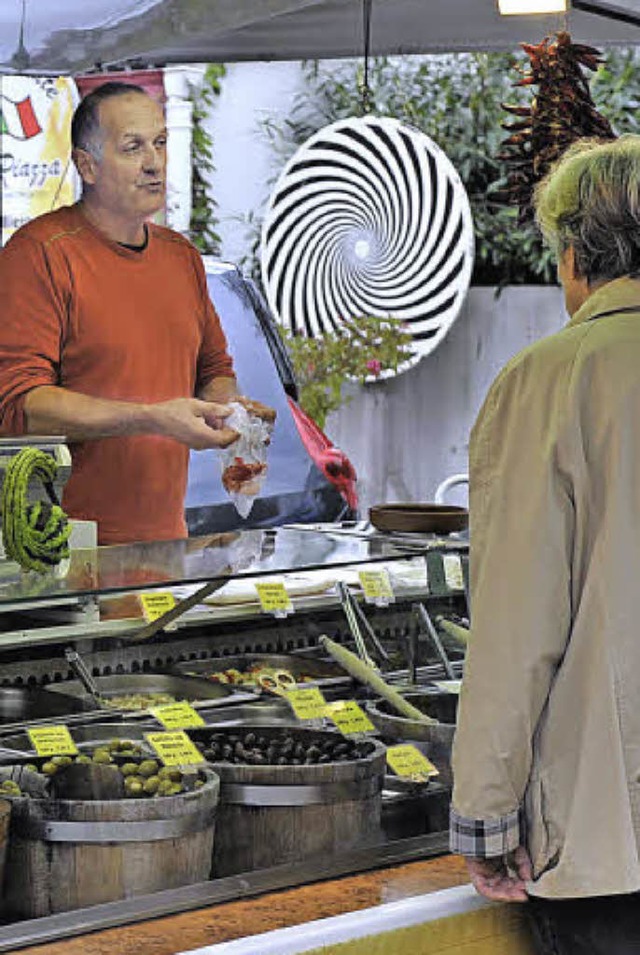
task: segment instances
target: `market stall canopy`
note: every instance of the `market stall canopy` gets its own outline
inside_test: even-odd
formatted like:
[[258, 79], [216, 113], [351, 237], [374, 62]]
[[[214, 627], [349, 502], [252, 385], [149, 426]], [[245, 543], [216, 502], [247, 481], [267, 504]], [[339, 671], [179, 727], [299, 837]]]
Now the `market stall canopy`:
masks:
[[[54, 0], [2, 0], [0, 7], [0, 72], [51, 74], [83, 72], [95, 67], [192, 62], [318, 58], [360, 55], [363, 50], [363, 23], [362, 0]], [[406, 54], [445, 51], [511, 49], [522, 39], [536, 41], [560, 28], [563, 20], [557, 16], [500, 17], [495, 0], [373, 0], [371, 50], [373, 54]], [[640, 41], [640, 0], [575, 0], [567, 21], [574, 40], [599, 44], [628, 44]]]

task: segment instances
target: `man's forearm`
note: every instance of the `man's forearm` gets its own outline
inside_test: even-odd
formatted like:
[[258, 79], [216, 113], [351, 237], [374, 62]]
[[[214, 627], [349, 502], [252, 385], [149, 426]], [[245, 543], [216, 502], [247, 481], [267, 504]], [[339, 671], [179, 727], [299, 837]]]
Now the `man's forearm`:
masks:
[[25, 412], [28, 433], [64, 435], [72, 441], [154, 432], [150, 405], [139, 403], [97, 398], [54, 386], [43, 386], [32, 389], [25, 397]]
[[203, 400], [225, 403], [230, 401], [239, 395], [237, 384], [235, 377], [218, 377], [211, 380], [198, 391], [198, 397]]

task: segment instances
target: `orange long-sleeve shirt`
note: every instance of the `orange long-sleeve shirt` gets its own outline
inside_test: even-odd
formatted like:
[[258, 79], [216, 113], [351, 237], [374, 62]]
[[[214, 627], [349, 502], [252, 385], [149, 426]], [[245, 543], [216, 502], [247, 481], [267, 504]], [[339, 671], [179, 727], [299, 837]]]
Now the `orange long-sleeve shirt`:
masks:
[[[234, 376], [219, 320], [208, 296], [203, 266], [197, 250], [179, 234], [150, 223], [146, 249], [136, 252], [109, 240], [90, 224], [76, 205], [37, 218], [17, 231], [0, 254], [0, 430], [7, 435], [26, 432], [24, 398], [32, 388], [51, 384], [94, 397], [149, 403], [193, 395], [213, 378]], [[189, 450], [177, 441], [159, 436], [144, 435], [90, 440], [71, 445], [73, 471], [65, 489], [63, 506], [72, 517], [97, 520], [100, 543], [171, 539], [185, 536], [184, 506]]]

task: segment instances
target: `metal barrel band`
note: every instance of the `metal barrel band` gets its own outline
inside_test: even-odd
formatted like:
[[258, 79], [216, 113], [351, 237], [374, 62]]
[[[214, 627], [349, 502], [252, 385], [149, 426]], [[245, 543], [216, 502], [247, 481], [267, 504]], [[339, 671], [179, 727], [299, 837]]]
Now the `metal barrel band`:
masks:
[[382, 791], [383, 779], [381, 775], [358, 780], [310, 785], [265, 785], [234, 783], [222, 783], [220, 793], [221, 804], [228, 804], [254, 806], [302, 806], [335, 803], [358, 799], [364, 799], [378, 795]]
[[98, 821], [16, 820], [14, 831], [16, 835], [32, 840], [39, 839], [46, 842], [75, 843], [90, 843], [151, 842], [172, 839], [203, 831], [214, 823], [217, 809], [216, 805], [208, 809], [177, 818], [140, 821]]

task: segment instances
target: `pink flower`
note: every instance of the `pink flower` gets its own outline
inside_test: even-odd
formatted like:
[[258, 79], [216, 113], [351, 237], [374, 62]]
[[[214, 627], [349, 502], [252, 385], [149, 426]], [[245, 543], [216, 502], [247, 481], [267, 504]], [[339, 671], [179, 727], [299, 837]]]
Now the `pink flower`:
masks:
[[377, 359], [369, 359], [366, 363], [366, 367], [368, 371], [376, 377], [380, 375], [382, 368], [382, 363]]

